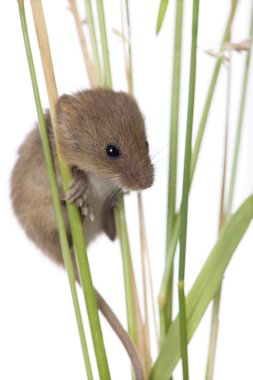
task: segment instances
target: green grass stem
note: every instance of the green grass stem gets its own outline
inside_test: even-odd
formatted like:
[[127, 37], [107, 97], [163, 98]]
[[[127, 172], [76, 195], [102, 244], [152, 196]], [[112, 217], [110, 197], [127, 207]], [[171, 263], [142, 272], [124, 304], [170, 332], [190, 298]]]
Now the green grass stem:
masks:
[[159, 295], [159, 307], [161, 311], [165, 306], [167, 301], [168, 282], [171, 277], [171, 272], [173, 268], [174, 258], [178, 241], [180, 228], [180, 212], [176, 217], [175, 226], [171, 240], [171, 243], [169, 252], [166, 261], [165, 270], [163, 276], [160, 290]]
[[116, 209], [117, 226], [120, 242], [122, 255], [124, 278], [125, 288], [126, 306], [127, 310], [128, 330], [129, 333], [132, 338], [134, 343], [136, 344], [137, 338], [136, 326], [135, 315], [135, 305], [133, 293], [134, 289], [133, 290], [132, 268], [129, 242], [126, 222], [125, 213], [124, 199], [122, 197], [119, 202], [117, 210]]
[[[71, 232], [76, 259], [81, 283], [84, 295], [91, 331], [98, 369], [101, 380], [110, 380], [110, 375], [100, 323], [98, 315], [98, 310], [88, 260], [82, 223], [78, 209], [74, 203], [67, 203], [67, 208]], [[56, 128], [56, 111], [55, 107], [57, 102], [58, 97], [50, 49], [46, 25], [42, 5], [40, 0], [31, 0], [32, 11], [35, 24], [42, 62], [48, 94], [50, 107], [50, 115], [54, 132]], [[70, 170], [67, 165], [63, 160], [60, 154], [58, 145], [56, 140], [56, 148], [59, 166], [64, 191], [65, 195], [68, 190], [72, 178]]]
[[[144, 315], [143, 332], [145, 336], [146, 348], [146, 358], [145, 362], [147, 369], [147, 373], [149, 373], [151, 367], [150, 342], [149, 320], [148, 303], [147, 280], [147, 271], [146, 269], [148, 260], [147, 255], [148, 257], [148, 252], [147, 239], [145, 223], [144, 214], [143, 202], [142, 200], [141, 193], [138, 193], [138, 201], [139, 223], [140, 232], [141, 252], [141, 257], [142, 279], [143, 299], [144, 311]], [[152, 281], [150, 285], [152, 288]]]
[[191, 151], [192, 141], [192, 130], [194, 114], [195, 91], [196, 73], [196, 65], [197, 61], [196, 58], [197, 44], [198, 24], [199, 0], [193, 0], [192, 21], [192, 43], [191, 52], [190, 75], [189, 93], [188, 102], [187, 129], [186, 133], [185, 152], [183, 183], [183, 188], [181, 210], [181, 217], [179, 241], [180, 242], [179, 263], [178, 291], [179, 297], [179, 310], [180, 332], [181, 351], [183, 375], [183, 380], [188, 380], [189, 376], [188, 361], [187, 338], [187, 330], [186, 311], [184, 287], [185, 275], [185, 264], [186, 250], [187, 232], [188, 210], [188, 205], [190, 186]]
[[98, 17], [99, 21], [100, 32], [102, 48], [103, 55], [104, 69], [104, 76], [103, 81], [104, 87], [111, 88], [112, 86], [112, 82], [110, 65], [109, 52], [107, 38], [106, 26], [105, 19], [103, 0], [97, 0]]
[[102, 76], [100, 60], [98, 48], [96, 33], [94, 20], [93, 11], [92, 7], [91, 0], [85, 0], [85, 6], [87, 22], [90, 37], [92, 52], [93, 59], [96, 70], [98, 81], [100, 84], [102, 81]]
[[22, 29], [26, 52], [34, 95], [38, 117], [39, 126], [46, 165], [48, 172], [49, 180], [51, 188], [54, 207], [59, 231], [60, 242], [65, 266], [68, 274], [69, 283], [74, 307], [81, 344], [84, 361], [88, 380], [93, 380], [92, 368], [90, 363], [89, 354], [84, 331], [81, 313], [76, 288], [75, 277], [67, 235], [61, 205], [60, 197], [55, 174], [54, 169], [53, 159], [48, 139], [46, 126], [39, 92], [35, 69], [30, 43], [25, 14], [24, 1], [19, 2], [19, 10]]
[[[174, 227], [176, 215], [176, 200], [177, 178], [177, 165], [178, 143], [178, 125], [180, 102], [180, 84], [181, 62], [181, 49], [182, 41], [183, 19], [183, 8], [184, 0], [177, 0], [176, 5], [176, 18], [175, 25], [174, 48], [174, 56], [172, 80], [171, 103], [170, 136], [169, 159], [168, 186], [167, 215], [166, 244], [166, 258], [170, 250], [171, 239]], [[160, 317], [162, 312], [166, 314], [160, 319], [160, 341], [162, 342], [164, 338], [164, 334], [168, 329], [171, 321], [172, 309], [172, 291], [173, 281], [171, 280], [168, 285], [169, 285], [167, 294], [171, 294], [171, 296], [168, 300], [166, 308], [160, 311]]]
[[[213, 249], [208, 257], [186, 299], [187, 322], [188, 342], [189, 342], [197, 328], [210, 302], [213, 298], [220, 286], [225, 271], [236, 249], [244, 235], [253, 217], [253, 196], [250, 196], [231, 217], [221, 233]], [[178, 315], [171, 325], [163, 344], [159, 355], [151, 373], [150, 380], [169, 380], [172, 373], [181, 356], [180, 350], [179, 331], [179, 317]]]
[[181, 52], [183, 20], [183, 0], [177, 0], [174, 45], [174, 56], [172, 80], [171, 102], [170, 137], [169, 164], [168, 193], [167, 227], [167, 232], [166, 255], [169, 249], [170, 240], [175, 222], [176, 195], [177, 175], [177, 168], [178, 124], [180, 101], [180, 84], [181, 62]]

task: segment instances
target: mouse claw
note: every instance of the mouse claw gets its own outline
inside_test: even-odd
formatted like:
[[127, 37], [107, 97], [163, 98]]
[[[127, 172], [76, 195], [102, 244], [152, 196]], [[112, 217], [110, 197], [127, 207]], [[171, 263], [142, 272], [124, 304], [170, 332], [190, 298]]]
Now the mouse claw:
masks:
[[88, 207], [89, 206], [85, 205], [81, 207], [81, 211], [82, 215], [84, 215], [86, 218], [88, 215]]
[[86, 216], [84, 217], [89, 217], [91, 222], [94, 222], [95, 218], [93, 211], [91, 207], [85, 204], [85, 206], [84, 204], [81, 208], [81, 211], [82, 215]]
[[80, 208], [82, 207], [84, 202], [82, 201], [84, 201], [82, 197], [78, 197], [80, 198], [77, 198], [76, 203], [77, 207]]
[[93, 222], [94, 222], [95, 218], [93, 211], [91, 210], [89, 214], [90, 221]]

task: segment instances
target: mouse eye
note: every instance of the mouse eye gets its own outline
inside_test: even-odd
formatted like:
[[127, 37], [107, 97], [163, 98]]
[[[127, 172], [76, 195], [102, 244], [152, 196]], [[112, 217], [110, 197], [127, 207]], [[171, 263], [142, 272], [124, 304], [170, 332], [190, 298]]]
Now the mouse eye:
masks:
[[145, 142], [147, 150], [149, 151], [149, 145], [148, 141]]
[[106, 153], [108, 157], [112, 159], [116, 159], [120, 157], [120, 152], [119, 148], [116, 145], [110, 144], [106, 146]]

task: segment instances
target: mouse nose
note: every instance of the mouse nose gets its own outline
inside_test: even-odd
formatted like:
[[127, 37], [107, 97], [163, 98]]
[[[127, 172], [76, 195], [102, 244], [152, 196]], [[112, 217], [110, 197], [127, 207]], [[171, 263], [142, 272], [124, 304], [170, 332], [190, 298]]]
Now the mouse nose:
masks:
[[145, 170], [140, 177], [141, 177], [140, 186], [141, 184], [140, 189], [144, 189], [148, 188], [152, 186], [154, 181], [154, 169], [152, 164], [150, 164]]
[[134, 163], [129, 163], [125, 169], [125, 178], [127, 183], [126, 185], [129, 189], [130, 190], [142, 190], [151, 187], [153, 183], [154, 179], [154, 169], [152, 164], [147, 165], [147, 163], [140, 165], [140, 163], [137, 164], [139, 165], [132, 164]]

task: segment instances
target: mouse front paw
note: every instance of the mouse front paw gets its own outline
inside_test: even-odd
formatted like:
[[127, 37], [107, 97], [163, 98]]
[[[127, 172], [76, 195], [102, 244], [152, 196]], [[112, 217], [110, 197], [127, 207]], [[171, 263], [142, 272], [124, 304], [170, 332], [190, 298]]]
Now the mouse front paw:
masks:
[[87, 198], [89, 194], [88, 183], [86, 175], [83, 171], [77, 168], [73, 168], [72, 170], [73, 174], [73, 177], [69, 187], [69, 190], [66, 195], [65, 199], [69, 202], [76, 202], [76, 203], [79, 208], [82, 207], [82, 206], [84, 202]]
[[94, 214], [92, 209], [86, 202], [87, 198], [89, 194], [88, 182], [87, 177], [85, 172], [81, 170], [76, 167], [75, 166], [72, 170], [73, 176], [69, 189], [68, 193], [66, 195], [65, 200], [69, 202], [75, 202], [77, 206], [80, 210], [83, 216], [88, 217], [93, 223], [94, 219]]
[[65, 199], [69, 202], [75, 202], [78, 208], [79, 208], [83, 207], [86, 200], [89, 194], [88, 183], [88, 181], [85, 172], [75, 167], [72, 169], [73, 177], [69, 187], [69, 190], [66, 195]]

